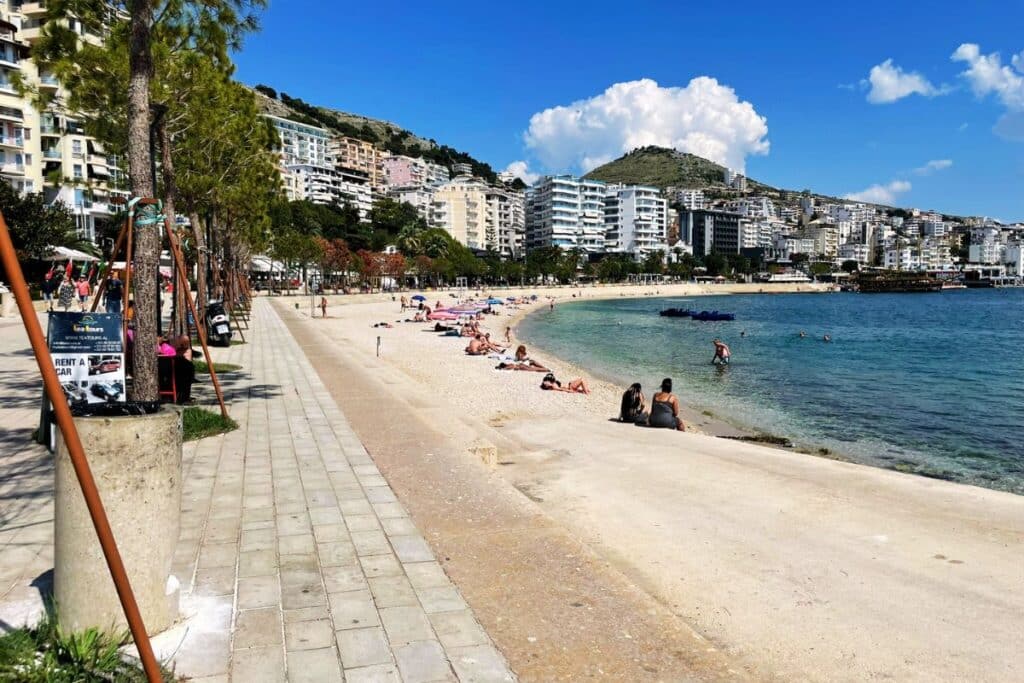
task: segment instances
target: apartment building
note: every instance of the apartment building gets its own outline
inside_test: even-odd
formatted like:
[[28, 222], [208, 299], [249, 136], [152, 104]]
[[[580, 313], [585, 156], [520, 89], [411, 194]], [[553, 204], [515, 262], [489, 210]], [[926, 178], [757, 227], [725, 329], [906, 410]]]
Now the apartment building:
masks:
[[400, 155], [395, 155], [382, 158], [383, 180], [388, 187], [423, 187], [439, 185], [450, 181], [450, 173], [447, 167], [423, 159]]
[[445, 229], [458, 242], [472, 249], [486, 250], [488, 235], [488, 210], [487, 193], [490, 189], [483, 181], [463, 175], [437, 187], [432, 200], [430, 223], [435, 227]]
[[702, 257], [712, 253], [737, 254], [740, 250], [740, 223], [742, 217], [734, 213], [708, 210], [682, 211], [680, 217], [683, 232], [690, 234], [693, 247], [693, 254], [697, 257]]
[[702, 190], [688, 189], [682, 189], [674, 192], [671, 196], [674, 196], [675, 201], [684, 209], [693, 210], [699, 210], [708, 208], [708, 202]]
[[839, 246], [838, 251], [838, 256], [840, 260], [845, 261], [851, 260], [856, 262], [861, 265], [869, 265], [871, 258], [871, 250], [868, 244], [849, 242]]
[[658, 187], [635, 185], [607, 185], [604, 203], [605, 251], [631, 254], [639, 261], [655, 250], [665, 248], [667, 244], [667, 202], [661, 197]]
[[[95, 242], [97, 225], [117, 212], [127, 197], [125, 178], [120, 160], [106, 152], [99, 143], [85, 134], [81, 121], [58, 105], [68, 96], [55, 77], [39, 70], [29, 57], [31, 45], [39, 39], [46, 20], [46, 8], [44, 2], [22, 2], [18, 0], [0, 0], [0, 179], [23, 193], [41, 192], [46, 202], [60, 201], [72, 210], [79, 233], [85, 238]], [[13, 85], [15, 74], [19, 74], [29, 86], [55, 96], [55, 105], [46, 111], [38, 112], [30, 100], [19, 96]], [[71, 27], [83, 42], [99, 42], [102, 36], [87, 32], [82, 24], [72, 20]]]
[[501, 188], [492, 187], [486, 191], [487, 207], [486, 246], [495, 250], [504, 258], [518, 259], [523, 253], [525, 233], [525, 197], [522, 192]]
[[527, 197], [526, 238], [527, 249], [555, 246], [565, 249], [577, 248], [590, 253], [599, 253], [605, 251], [604, 203], [607, 186], [601, 181], [582, 179], [567, 175], [546, 177], [531, 188]]
[[777, 225], [766, 218], [740, 218], [740, 249], [754, 249], [767, 248], [771, 246], [773, 236], [778, 230]]
[[386, 191], [386, 195], [395, 201], [412, 205], [420, 216], [426, 220], [430, 220], [432, 203], [434, 194], [434, 188], [429, 186], [411, 185], [406, 185], [402, 186], [389, 186]]
[[337, 167], [358, 171], [366, 174], [372, 188], [382, 187], [385, 183], [384, 159], [388, 156], [387, 152], [379, 149], [372, 143], [354, 138], [341, 136], [330, 140], [329, 149]]
[[775, 206], [771, 199], [767, 197], [748, 197], [727, 202], [725, 206], [725, 210], [736, 213], [747, 218], [775, 218]]

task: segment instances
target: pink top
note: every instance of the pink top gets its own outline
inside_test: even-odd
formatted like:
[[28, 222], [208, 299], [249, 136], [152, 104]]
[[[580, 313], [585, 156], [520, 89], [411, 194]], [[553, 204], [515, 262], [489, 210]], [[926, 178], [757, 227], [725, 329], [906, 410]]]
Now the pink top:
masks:
[[176, 349], [172, 346], [166, 342], [163, 342], [158, 345], [157, 352], [157, 356], [176, 356], [177, 354]]

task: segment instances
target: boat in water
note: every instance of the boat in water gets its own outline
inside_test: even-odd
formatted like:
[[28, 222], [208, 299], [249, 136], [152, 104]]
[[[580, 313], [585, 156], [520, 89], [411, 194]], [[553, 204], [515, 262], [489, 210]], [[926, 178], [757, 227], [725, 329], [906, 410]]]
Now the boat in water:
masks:
[[689, 309], [671, 308], [668, 309], [665, 309], [659, 312], [659, 315], [663, 317], [676, 317], [680, 318], [685, 317], [690, 317], [695, 312]]
[[904, 293], [937, 292], [942, 290], [943, 286], [942, 281], [926, 273], [901, 271], [879, 271], [877, 272], [863, 272], [858, 275], [856, 285], [856, 290], [861, 293]]
[[702, 311], [698, 313], [694, 313], [690, 316], [693, 320], [704, 321], [731, 321], [735, 320], [735, 314], [729, 313], [721, 313], [717, 311]]

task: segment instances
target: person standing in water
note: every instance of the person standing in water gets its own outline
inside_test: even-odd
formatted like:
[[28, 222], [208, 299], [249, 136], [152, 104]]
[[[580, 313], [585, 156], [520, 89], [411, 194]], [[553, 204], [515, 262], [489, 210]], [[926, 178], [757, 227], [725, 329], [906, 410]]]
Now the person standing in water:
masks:
[[728, 346], [719, 339], [715, 338], [712, 342], [715, 348], [715, 354], [712, 360], [712, 364], [719, 365], [728, 365], [730, 362], [731, 352]]

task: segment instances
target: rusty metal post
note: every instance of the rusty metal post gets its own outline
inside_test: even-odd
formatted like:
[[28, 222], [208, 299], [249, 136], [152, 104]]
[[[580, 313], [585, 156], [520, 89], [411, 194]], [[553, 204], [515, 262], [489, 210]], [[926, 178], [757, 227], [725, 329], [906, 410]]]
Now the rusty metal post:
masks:
[[[209, 352], [204, 325], [201, 323], [191, 296], [185, 296], [189, 308], [196, 322], [197, 331], [206, 360], [208, 369], [220, 406], [222, 417], [227, 418], [228, 414], [219, 382], [214, 367], [214, 362]], [[188, 287], [187, 274], [184, 265], [184, 257], [177, 240], [170, 218], [165, 216], [165, 223], [172, 259], [175, 263], [181, 284], [180, 286]], [[143, 199], [139, 204], [157, 203], [157, 200]]]
[[53, 406], [57, 423], [62, 433], [91, 518], [149, 683], [161, 683], [162, 677], [157, 661], [107, 517], [64, 393], [58, 378], [21, 269], [5, 220], [0, 212], [0, 258], [9, 277], [24, 325], [32, 346], [48, 397]]

